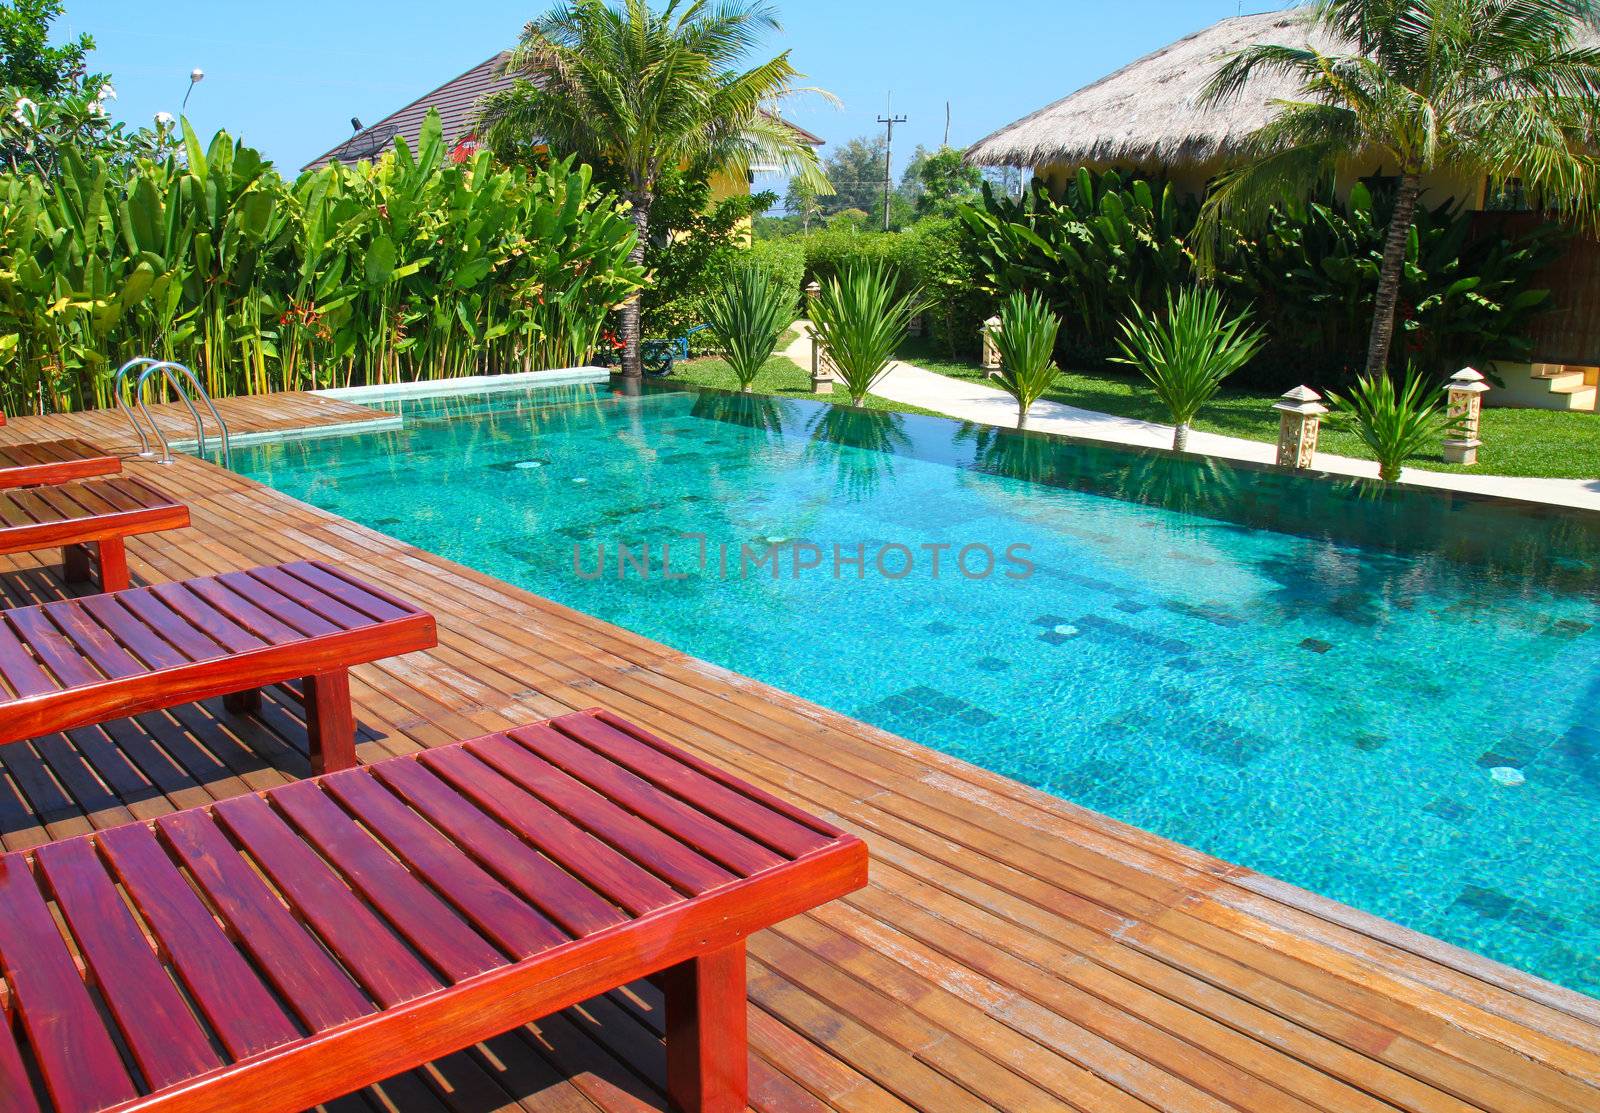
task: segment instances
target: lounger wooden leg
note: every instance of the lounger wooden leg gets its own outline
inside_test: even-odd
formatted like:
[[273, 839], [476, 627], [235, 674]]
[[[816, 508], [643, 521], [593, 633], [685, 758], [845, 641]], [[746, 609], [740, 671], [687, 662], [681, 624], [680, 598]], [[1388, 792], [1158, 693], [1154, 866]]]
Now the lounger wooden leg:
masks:
[[745, 945], [743, 941], [663, 971], [659, 979], [666, 997], [667, 1092], [673, 1106], [688, 1113], [733, 1113], [747, 1108], [748, 1066]]
[[304, 698], [309, 736], [311, 764], [314, 776], [355, 767], [354, 736], [355, 728], [348, 679], [348, 669], [340, 669], [304, 678]]
[[124, 590], [130, 586], [130, 577], [127, 562], [125, 544], [123, 538], [113, 538], [97, 542], [100, 567], [102, 592], [110, 592]]
[[72, 544], [63, 547], [63, 580], [68, 583], [80, 583], [88, 581], [91, 575], [91, 566], [89, 552], [86, 545]]
[[262, 705], [262, 692], [258, 687], [237, 692], [226, 694], [224, 698], [224, 707], [228, 712], [238, 714], [252, 714], [258, 712]]

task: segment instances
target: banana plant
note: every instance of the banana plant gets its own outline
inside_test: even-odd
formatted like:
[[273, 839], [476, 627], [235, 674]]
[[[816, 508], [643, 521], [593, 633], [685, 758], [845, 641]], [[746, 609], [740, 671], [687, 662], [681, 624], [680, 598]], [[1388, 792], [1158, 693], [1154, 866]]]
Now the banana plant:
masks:
[[644, 271], [628, 259], [636, 234], [615, 198], [595, 189], [588, 168], [561, 161], [531, 173], [512, 172], [484, 152], [459, 162], [451, 157], [436, 116], [428, 120], [414, 150], [403, 143], [375, 164], [334, 165], [287, 182], [254, 150], [221, 131], [206, 145], [184, 121], [182, 152], [110, 163], [64, 151], [50, 180], [31, 172], [0, 173], [0, 403], [8, 412], [51, 411], [108, 404], [109, 370], [134, 355], [156, 355], [189, 363], [214, 395], [473, 374], [519, 366], [544, 367], [581, 363], [595, 343], [606, 314], [644, 284]]

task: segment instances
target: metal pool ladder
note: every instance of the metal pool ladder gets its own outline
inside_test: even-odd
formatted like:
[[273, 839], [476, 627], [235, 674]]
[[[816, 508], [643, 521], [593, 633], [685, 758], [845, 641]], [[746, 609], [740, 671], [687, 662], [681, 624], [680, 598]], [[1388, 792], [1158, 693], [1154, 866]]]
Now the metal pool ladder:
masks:
[[198, 454], [204, 458], [207, 448], [207, 437], [201, 414], [195, 403], [195, 395], [202, 402], [215, 422], [219, 432], [222, 466], [231, 469], [231, 447], [228, 427], [208, 393], [193, 372], [184, 364], [147, 357], [135, 357], [118, 369], [113, 381], [113, 392], [119, 408], [127, 418], [139, 440], [141, 448], [139, 455], [147, 458], [156, 456], [143, 424], [135, 414], [123, 390], [123, 382], [133, 371], [139, 370], [132, 392], [140, 413], [153, 431], [161, 447], [161, 464], [171, 464], [174, 458], [166, 436], [150, 413], [144, 398], [144, 388], [148, 379], [158, 372], [191, 413], [195, 423]]

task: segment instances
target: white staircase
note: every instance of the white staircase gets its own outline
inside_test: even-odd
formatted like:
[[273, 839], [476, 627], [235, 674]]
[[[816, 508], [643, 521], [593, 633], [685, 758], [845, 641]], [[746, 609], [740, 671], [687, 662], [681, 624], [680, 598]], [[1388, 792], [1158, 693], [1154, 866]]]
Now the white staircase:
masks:
[[1596, 370], [1592, 368], [1570, 367], [1565, 364], [1532, 364], [1532, 375], [1536, 388], [1542, 385], [1544, 397], [1533, 403], [1544, 408], [1595, 412], [1600, 388], [1597, 384]]

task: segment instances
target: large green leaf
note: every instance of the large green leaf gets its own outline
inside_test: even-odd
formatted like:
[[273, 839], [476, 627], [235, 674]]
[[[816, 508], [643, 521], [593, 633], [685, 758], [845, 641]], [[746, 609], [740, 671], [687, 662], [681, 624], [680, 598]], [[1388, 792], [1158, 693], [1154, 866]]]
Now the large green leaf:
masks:
[[394, 242], [387, 236], [381, 235], [374, 239], [367, 251], [365, 262], [365, 273], [367, 284], [375, 286], [387, 285], [392, 279], [398, 255], [398, 250]]

